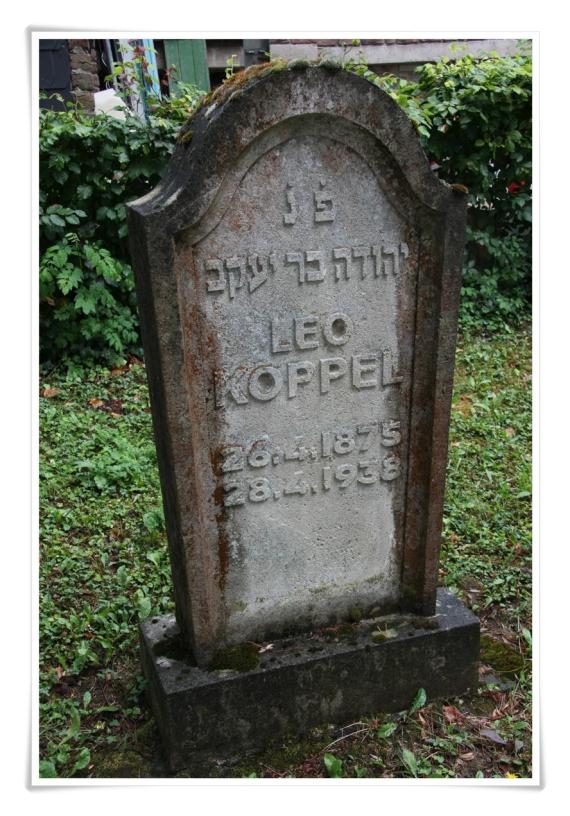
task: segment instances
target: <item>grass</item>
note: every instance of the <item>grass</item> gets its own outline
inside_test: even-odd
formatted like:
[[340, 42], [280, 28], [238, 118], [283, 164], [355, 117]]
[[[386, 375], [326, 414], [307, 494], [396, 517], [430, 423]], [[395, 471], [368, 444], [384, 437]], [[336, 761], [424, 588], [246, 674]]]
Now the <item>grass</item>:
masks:
[[[40, 395], [41, 450], [40, 667], [40, 771], [43, 776], [120, 777], [163, 776], [167, 773], [161, 762], [155, 725], [145, 704], [138, 660], [137, 619], [173, 609], [170, 574], [144, 367], [134, 358], [123, 369], [94, 371], [78, 382], [56, 373], [42, 381]], [[420, 690], [407, 711], [336, 728], [328, 725], [312, 731], [303, 741], [292, 741], [259, 755], [235, 757], [225, 763], [209, 760], [178, 775], [257, 777], [528, 777], [531, 772], [531, 440], [530, 333], [524, 329], [485, 337], [463, 334], [458, 344], [440, 578], [480, 616], [484, 635], [479, 691], [474, 696], [444, 701], [425, 701]]]

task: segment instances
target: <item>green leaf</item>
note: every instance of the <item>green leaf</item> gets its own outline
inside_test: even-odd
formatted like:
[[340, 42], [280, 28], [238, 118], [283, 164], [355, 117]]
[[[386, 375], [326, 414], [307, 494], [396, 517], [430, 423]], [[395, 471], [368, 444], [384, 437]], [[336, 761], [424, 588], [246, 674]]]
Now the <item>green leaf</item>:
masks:
[[418, 772], [418, 768], [416, 759], [413, 753], [408, 749], [404, 748], [402, 751], [402, 760], [404, 764], [408, 769], [413, 776], [417, 778]]
[[96, 304], [95, 300], [89, 291], [85, 289], [80, 289], [75, 298], [74, 307], [76, 311], [81, 311], [85, 314], [95, 313], [96, 309]]
[[146, 558], [156, 567], [158, 567], [162, 556], [162, 551], [156, 550], [146, 554]]
[[74, 266], [66, 266], [58, 273], [57, 278], [58, 284], [62, 293], [66, 295], [71, 291], [77, 287], [84, 277], [81, 268]]
[[421, 687], [416, 694], [410, 708], [410, 714], [414, 713], [420, 709], [426, 704], [427, 696], [425, 690]]
[[83, 696], [83, 708], [87, 708], [91, 702], [92, 698], [91, 692], [87, 691], [86, 691]]
[[100, 474], [96, 474], [94, 477], [94, 481], [96, 485], [99, 490], [103, 490], [107, 487], [108, 483], [108, 481], [104, 476]]
[[74, 774], [77, 770], [81, 770], [87, 767], [89, 763], [91, 758], [89, 748], [83, 747], [79, 753], [78, 757], [73, 767], [73, 772]]
[[116, 572], [116, 577], [119, 584], [124, 587], [127, 583], [128, 579], [128, 574], [127, 569], [125, 565], [121, 565]]
[[57, 778], [57, 774], [56, 769], [54, 763], [48, 760], [42, 760], [39, 764], [39, 774], [40, 778]]
[[142, 596], [137, 601], [137, 608], [138, 614], [141, 619], [145, 619], [150, 615], [151, 609], [151, 602], [149, 598]]
[[74, 738], [78, 736], [80, 731], [80, 724], [81, 722], [79, 713], [77, 708], [71, 708], [71, 722], [70, 726], [68, 730], [68, 738]]
[[339, 758], [334, 755], [329, 753], [325, 753], [323, 759], [323, 760], [328, 776], [332, 778], [342, 778], [342, 762]]
[[528, 628], [523, 628], [522, 631], [523, 636], [529, 650], [532, 650], [532, 635]]
[[393, 722], [389, 722], [384, 724], [377, 730], [376, 734], [377, 738], [384, 739], [389, 737], [396, 731], [398, 727], [397, 723]]

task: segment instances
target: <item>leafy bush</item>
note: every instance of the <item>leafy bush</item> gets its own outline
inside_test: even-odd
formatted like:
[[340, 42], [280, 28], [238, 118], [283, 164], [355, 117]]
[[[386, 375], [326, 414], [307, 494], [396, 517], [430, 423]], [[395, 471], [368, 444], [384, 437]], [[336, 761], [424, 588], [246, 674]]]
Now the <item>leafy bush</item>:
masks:
[[488, 324], [513, 320], [528, 313], [531, 295], [531, 247], [532, 69], [531, 57], [522, 46], [520, 54], [508, 57], [487, 54], [480, 57], [462, 56], [453, 61], [449, 58], [419, 67], [417, 83], [390, 76], [379, 77], [362, 64], [351, 65], [351, 69], [383, 88], [395, 99], [415, 123], [427, 153], [440, 166], [439, 176], [449, 183], [458, 183], [468, 188], [469, 216], [462, 296], [462, 316], [464, 321]]
[[112, 364], [119, 361], [127, 349], [137, 347], [138, 335], [133, 275], [129, 265], [115, 258], [100, 243], [82, 242], [76, 233], [69, 233], [45, 251], [40, 266], [41, 331], [43, 347], [53, 360], [63, 356], [70, 360], [80, 352], [85, 360], [104, 360]]
[[[130, 353], [139, 353], [138, 318], [128, 250], [125, 203], [146, 193], [157, 184], [175, 145], [176, 133], [202, 95], [194, 86], [179, 84], [179, 96], [164, 100], [150, 100], [147, 122], [129, 114], [124, 122], [104, 115], [91, 116], [72, 106], [64, 112], [40, 110], [40, 281], [41, 356], [44, 362], [96, 361], [117, 365]], [[462, 321], [490, 326], [527, 316], [531, 293], [531, 57], [523, 53], [508, 58], [490, 54], [478, 58], [462, 56], [419, 67], [417, 83], [373, 73], [363, 62], [344, 65], [387, 91], [415, 123], [428, 155], [440, 166], [440, 178], [469, 187], [469, 220], [462, 295]]]
[[138, 322], [132, 274], [129, 262], [125, 204], [151, 190], [158, 182], [173, 149], [180, 124], [186, 119], [199, 96], [190, 86], [183, 86], [180, 97], [155, 104], [146, 122], [129, 113], [124, 121], [103, 115], [90, 116], [78, 107], [69, 107], [64, 113], [40, 109], [40, 309], [42, 361], [54, 363], [60, 359], [103, 362], [118, 365], [129, 352], [138, 352]]

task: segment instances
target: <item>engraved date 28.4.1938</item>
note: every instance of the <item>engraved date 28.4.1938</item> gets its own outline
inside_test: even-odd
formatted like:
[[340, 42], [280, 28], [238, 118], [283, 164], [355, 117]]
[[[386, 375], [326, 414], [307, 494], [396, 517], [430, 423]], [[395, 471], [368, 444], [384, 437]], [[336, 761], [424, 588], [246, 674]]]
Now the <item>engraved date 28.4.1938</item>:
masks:
[[[345, 427], [321, 432], [319, 443], [305, 442], [303, 435], [278, 446], [266, 435], [247, 444], [232, 444], [224, 446], [220, 453], [220, 469], [223, 479], [224, 507], [263, 502], [271, 498], [277, 500], [284, 496], [308, 496], [338, 488], [344, 491], [352, 485], [369, 486], [384, 482], [390, 482], [399, 477], [401, 472], [400, 458], [390, 449], [398, 447], [401, 440], [400, 421], [390, 419], [363, 423], [350, 428]], [[279, 467], [288, 462], [308, 463], [288, 476]], [[348, 461], [343, 458], [352, 454], [357, 461]], [[312, 464], [320, 459], [326, 462], [318, 467]]]

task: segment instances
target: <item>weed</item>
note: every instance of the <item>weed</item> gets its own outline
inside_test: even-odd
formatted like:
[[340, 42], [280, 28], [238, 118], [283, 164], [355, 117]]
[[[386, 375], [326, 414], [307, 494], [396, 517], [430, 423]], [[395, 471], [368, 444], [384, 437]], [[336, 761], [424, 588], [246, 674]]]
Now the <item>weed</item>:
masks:
[[[156, 738], [145, 741], [139, 735], [150, 727], [149, 712], [140, 699], [143, 688], [137, 649], [138, 618], [173, 611], [170, 573], [144, 366], [134, 359], [120, 370], [92, 369], [83, 379], [54, 372], [42, 384], [40, 401], [41, 535], [40, 592], [40, 773], [46, 777], [126, 775], [152, 775], [143, 753], [156, 754]], [[442, 582], [451, 586], [480, 615], [487, 646], [508, 646], [510, 657], [519, 657], [507, 683], [483, 676], [478, 692], [470, 697], [443, 702], [427, 700], [421, 688], [406, 712], [364, 720], [355, 731], [338, 741], [335, 729], [321, 728], [314, 736], [224, 768], [214, 763], [199, 775], [266, 777], [486, 777], [529, 776], [531, 768], [531, 523], [530, 510], [531, 454], [530, 334], [522, 328], [488, 336], [462, 334], [459, 340], [452, 413], [441, 569]], [[499, 671], [492, 663], [506, 650], [486, 647], [491, 671]], [[334, 755], [327, 750], [334, 741]]]

